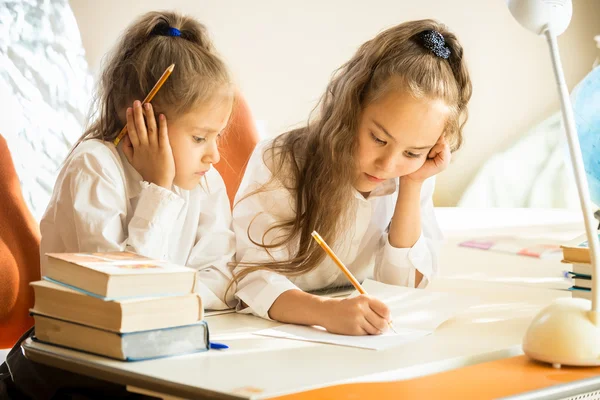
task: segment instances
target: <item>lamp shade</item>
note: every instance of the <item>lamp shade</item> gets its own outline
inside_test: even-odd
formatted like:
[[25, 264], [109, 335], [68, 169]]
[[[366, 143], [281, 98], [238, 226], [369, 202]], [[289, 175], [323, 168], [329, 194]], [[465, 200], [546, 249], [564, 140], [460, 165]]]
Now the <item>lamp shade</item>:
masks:
[[512, 15], [522, 26], [536, 34], [541, 35], [545, 29], [549, 29], [555, 36], [562, 34], [567, 28], [571, 20], [573, 8], [571, 0], [506, 0], [507, 5]]

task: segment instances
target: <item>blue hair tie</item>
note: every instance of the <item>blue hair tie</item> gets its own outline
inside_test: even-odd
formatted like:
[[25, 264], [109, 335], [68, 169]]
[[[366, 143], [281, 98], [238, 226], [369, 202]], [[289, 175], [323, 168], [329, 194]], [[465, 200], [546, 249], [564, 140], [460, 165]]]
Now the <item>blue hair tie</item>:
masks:
[[173, 36], [177, 37], [181, 36], [181, 33], [179, 29], [171, 27], [169, 27], [168, 34], [168, 36]]

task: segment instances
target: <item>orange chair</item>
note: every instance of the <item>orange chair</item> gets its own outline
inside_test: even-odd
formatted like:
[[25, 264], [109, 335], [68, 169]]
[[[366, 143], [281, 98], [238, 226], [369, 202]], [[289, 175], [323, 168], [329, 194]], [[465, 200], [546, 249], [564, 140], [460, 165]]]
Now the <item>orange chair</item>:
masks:
[[12, 347], [17, 339], [29, 328], [33, 325], [33, 320], [29, 315], [29, 310], [33, 305], [34, 295], [29, 283], [40, 279], [40, 268], [39, 245], [40, 237], [38, 225], [28, 209], [23, 197], [18, 179], [7, 144], [4, 138], [0, 134], [0, 349]]
[[238, 91], [229, 125], [226, 130], [220, 147], [221, 161], [214, 166], [222, 177], [226, 186], [230, 204], [233, 204], [234, 199], [244, 174], [247, 163], [256, 145], [259, 141], [259, 136], [254, 121], [247, 103]]

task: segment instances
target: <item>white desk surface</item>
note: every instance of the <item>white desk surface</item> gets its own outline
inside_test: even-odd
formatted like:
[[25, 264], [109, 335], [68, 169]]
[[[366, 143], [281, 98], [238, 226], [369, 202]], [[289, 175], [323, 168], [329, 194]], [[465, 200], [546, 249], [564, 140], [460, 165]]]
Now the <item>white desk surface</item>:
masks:
[[482, 281], [551, 288], [567, 288], [571, 286], [562, 276], [563, 271], [571, 267], [567, 264], [560, 263], [560, 259], [538, 259], [508, 254], [498, 253], [457, 246], [460, 242], [482, 236], [515, 236], [542, 239], [547, 244], [562, 244], [584, 233], [584, 227], [581, 212], [559, 209], [483, 209], [438, 208], [436, 213], [440, 226], [446, 237], [446, 241], [441, 253], [442, 267], [439, 276], [450, 279]]
[[[231, 349], [134, 363], [120, 362], [26, 340], [23, 345], [26, 355], [33, 360], [121, 383], [182, 397], [215, 396], [251, 398], [263, 398], [346, 382], [391, 380], [406, 379], [500, 358], [522, 354], [521, 341], [531, 319], [538, 311], [557, 297], [570, 296], [568, 291], [547, 289], [538, 283], [545, 277], [552, 277], [565, 267], [557, 262], [455, 247], [458, 240], [489, 232], [570, 232], [575, 236], [583, 230], [579, 213], [560, 210], [479, 210], [439, 209], [438, 213], [441, 225], [449, 238], [442, 255], [444, 273], [425, 290], [451, 291], [474, 295], [480, 298], [480, 303], [441, 325], [434, 334], [404, 345], [383, 351], [377, 351], [257, 336], [251, 333], [278, 324], [247, 315], [230, 314], [208, 317], [212, 340], [228, 344]], [[504, 283], [520, 277], [525, 279], [515, 286]], [[483, 229], [486, 220], [491, 229]]]

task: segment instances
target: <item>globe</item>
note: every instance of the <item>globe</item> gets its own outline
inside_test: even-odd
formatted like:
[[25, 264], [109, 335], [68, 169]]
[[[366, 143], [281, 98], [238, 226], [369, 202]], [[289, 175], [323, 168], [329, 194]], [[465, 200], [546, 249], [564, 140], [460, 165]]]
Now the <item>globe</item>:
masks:
[[593, 69], [577, 86], [571, 95], [573, 106], [575, 121], [581, 148], [583, 160], [589, 187], [591, 200], [595, 205], [600, 205], [600, 66]]

